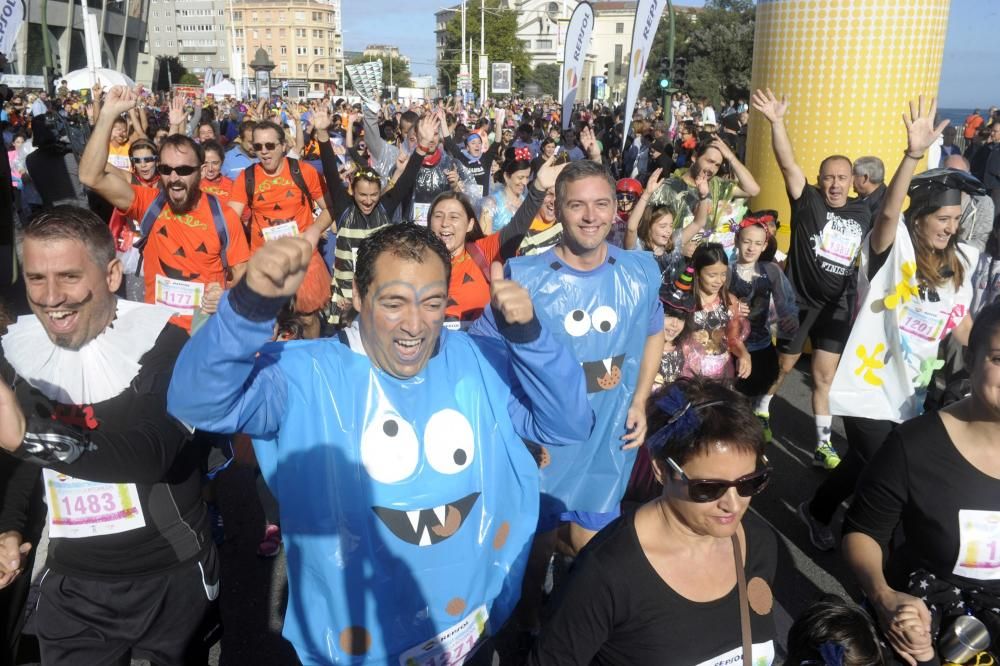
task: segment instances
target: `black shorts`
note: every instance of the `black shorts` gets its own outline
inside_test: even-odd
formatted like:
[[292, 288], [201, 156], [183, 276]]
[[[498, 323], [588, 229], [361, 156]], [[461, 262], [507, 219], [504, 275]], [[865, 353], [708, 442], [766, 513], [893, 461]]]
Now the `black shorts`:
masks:
[[213, 547], [199, 559], [163, 574], [138, 579], [98, 580], [69, 576], [47, 569], [39, 576], [39, 598], [30, 621], [39, 643], [43, 663], [47, 665], [112, 664], [128, 664], [130, 658], [145, 659], [160, 666], [184, 666], [186, 652], [218, 590], [218, 565], [216, 552]]
[[813, 348], [835, 354], [842, 354], [851, 330], [851, 308], [847, 295], [841, 295], [838, 299], [821, 306], [810, 305], [799, 298], [799, 327], [794, 337], [790, 339], [778, 339], [778, 351], [783, 354], [793, 355], [802, 353], [806, 340], [810, 340]]
[[774, 346], [770, 345], [762, 349], [750, 352], [751, 360], [751, 375], [745, 379], [736, 378], [735, 388], [744, 395], [751, 398], [766, 394], [778, 377], [779, 369], [777, 354]]

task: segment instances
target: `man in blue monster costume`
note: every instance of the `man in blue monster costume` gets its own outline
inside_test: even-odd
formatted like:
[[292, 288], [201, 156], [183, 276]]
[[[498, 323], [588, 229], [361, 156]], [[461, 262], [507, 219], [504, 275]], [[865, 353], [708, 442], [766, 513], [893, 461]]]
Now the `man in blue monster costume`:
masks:
[[[555, 541], [555, 533], [543, 534], [561, 522], [568, 522], [568, 545], [577, 552], [595, 533], [618, 516], [620, 502], [635, 459], [635, 448], [642, 444], [645, 433], [645, 405], [659, 366], [663, 345], [663, 309], [658, 297], [661, 274], [651, 253], [624, 251], [605, 242], [616, 213], [615, 184], [602, 165], [587, 160], [568, 164], [556, 181], [556, 211], [564, 230], [561, 244], [542, 254], [512, 260], [508, 266], [510, 278], [527, 288], [543, 327], [574, 353], [586, 376], [588, 398], [596, 416], [596, 426], [584, 447], [549, 447], [550, 441], [536, 440], [540, 453], [542, 498], [540, 532], [531, 572], [536, 574], [536, 566], [544, 567]], [[473, 333], [502, 337], [502, 329], [489, 312], [472, 327]], [[530, 607], [537, 590], [529, 575], [525, 590], [525, 606]], [[530, 626], [535, 620], [526, 607], [522, 620]]]
[[169, 411], [187, 423], [218, 432], [245, 432], [254, 437], [257, 455], [279, 503], [288, 564], [289, 598], [284, 631], [304, 664], [383, 664], [425, 666], [490, 663], [494, 652], [489, 637], [505, 622], [517, 600], [538, 513], [538, 471], [521, 438], [567, 445], [585, 442], [593, 425], [584, 376], [569, 351], [541, 326], [526, 290], [494, 268], [491, 308], [502, 335], [498, 340], [442, 330], [451, 262], [446, 247], [426, 229], [413, 225], [391, 225], [370, 236], [359, 249], [353, 297], [361, 326], [337, 339], [268, 344], [277, 311], [302, 281], [318, 232], [268, 242], [249, 262], [246, 278], [229, 292], [216, 314], [184, 349], [176, 365], [169, 395]]

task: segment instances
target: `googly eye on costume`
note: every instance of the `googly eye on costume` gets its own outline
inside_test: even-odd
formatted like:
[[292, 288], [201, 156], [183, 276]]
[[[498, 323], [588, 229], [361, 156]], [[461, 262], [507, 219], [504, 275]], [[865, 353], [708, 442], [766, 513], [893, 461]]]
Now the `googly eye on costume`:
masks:
[[405, 480], [415, 472], [419, 459], [419, 444], [413, 427], [394, 412], [384, 412], [371, 421], [363, 433], [360, 446], [362, 463], [370, 476], [378, 482], [390, 484]]
[[443, 474], [457, 474], [470, 466], [475, 456], [475, 446], [473, 430], [465, 416], [455, 410], [445, 409], [433, 414], [426, 425], [424, 436], [424, 446], [426, 459], [433, 469]]
[[594, 310], [591, 318], [594, 330], [601, 333], [607, 333], [614, 329], [618, 322], [618, 316], [614, 309], [608, 306], [600, 306]]
[[579, 337], [585, 334], [590, 330], [591, 324], [591, 319], [588, 313], [581, 309], [577, 309], [570, 312], [565, 316], [564, 323], [565, 330], [573, 337]]

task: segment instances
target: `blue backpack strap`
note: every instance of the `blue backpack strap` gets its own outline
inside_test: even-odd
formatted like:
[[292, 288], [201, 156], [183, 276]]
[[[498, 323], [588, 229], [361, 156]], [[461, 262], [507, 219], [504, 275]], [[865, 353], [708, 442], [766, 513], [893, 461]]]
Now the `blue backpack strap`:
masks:
[[224, 271], [229, 271], [229, 266], [227, 253], [229, 242], [229, 236], [228, 229], [220, 202], [216, 196], [206, 193], [204, 193], [207, 198], [216, 231], [220, 241], [221, 249], [220, 257]]
[[140, 224], [141, 241], [144, 245], [155, 221], [158, 217], [166, 204], [166, 195], [161, 191], [147, 209], [142, 218]]

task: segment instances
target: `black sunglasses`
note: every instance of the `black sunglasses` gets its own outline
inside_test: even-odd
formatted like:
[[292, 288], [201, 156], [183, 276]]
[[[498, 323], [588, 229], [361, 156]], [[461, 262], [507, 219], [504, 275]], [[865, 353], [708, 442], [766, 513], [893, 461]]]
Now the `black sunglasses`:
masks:
[[765, 455], [761, 456], [765, 468], [731, 481], [711, 479], [690, 479], [673, 459], [669, 457], [666, 460], [687, 486], [688, 498], [694, 503], [704, 503], [716, 501], [724, 495], [730, 488], [735, 488], [740, 497], [750, 497], [760, 493], [767, 487], [772, 470]]
[[251, 144], [255, 151], [260, 151], [265, 149], [269, 151], [276, 149], [280, 144], [272, 142], [268, 142], [264, 143], [253, 143]]
[[188, 176], [194, 173], [201, 168], [197, 166], [185, 165], [173, 166], [162, 164], [157, 165], [157, 171], [160, 175], [167, 176], [175, 172], [180, 176]]
[[157, 156], [145, 156], [143, 157], [135, 157], [129, 158], [133, 164], [141, 164], [153, 162], [157, 161]]

